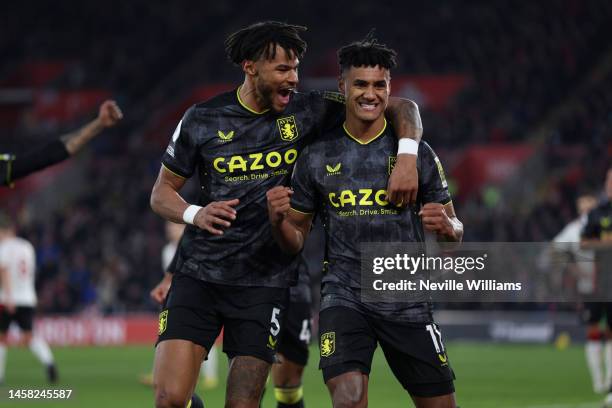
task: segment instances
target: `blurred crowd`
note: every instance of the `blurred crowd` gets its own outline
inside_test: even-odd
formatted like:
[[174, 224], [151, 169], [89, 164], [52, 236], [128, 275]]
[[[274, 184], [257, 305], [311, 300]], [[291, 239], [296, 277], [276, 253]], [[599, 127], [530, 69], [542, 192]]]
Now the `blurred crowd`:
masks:
[[[574, 201], [579, 190], [600, 191], [612, 151], [612, 48], [608, 39], [612, 37], [612, 3], [606, 1], [512, 2], [407, 2], [381, 1], [376, 6], [344, 1], [320, 4], [304, 0], [293, 2], [289, 11], [268, 0], [249, 4], [233, 1], [202, 4], [191, 0], [174, 6], [159, 1], [112, 1], [101, 4], [77, 2], [43, 3], [33, 8], [26, 2], [10, 4], [11, 13], [0, 13], [0, 51], [0, 86], [22, 63], [35, 60], [66, 60], [67, 70], [44, 87], [51, 89], [78, 89], [97, 87], [109, 90], [118, 100], [127, 117], [122, 127], [94, 143], [91, 154], [77, 162], [79, 177], [71, 187], [75, 193], [61, 199], [50, 213], [38, 217], [36, 205], [31, 202], [10, 207], [20, 220], [20, 233], [31, 240], [38, 252], [40, 310], [46, 314], [93, 310], [109, 313], [155, 310], [147, 292], [161, 277], [161, 249], [165, 242], [163, 222], [149, 210], [149, 196], [165, 146], [150, 135], [152, 121], [178, 105], [191, 89], [203, 84], [240, 81], [240, 72], [224, 59], [223, 38], [244, 25], [263, 19], [278, 19], [310, 26], [305, 36], [310, 46], [300, 71], [302, 77], [334, 77], [337, 73], [334, 50], [345, 43], [362, 37], [375, 26], [379, 39], [399, 51], [398, 73], [415, 75], [464, 74], [470, 82], [443, 110], [422, 108], [425, 137], [439, 153], [444, 164], [454, 152], [475, 145], [521, 142], [535, 145], [535, 156], [543, 165], [533, 183], [532, 204], [518, 208], [510, 203], [522, 202], [524, 197], [513, 197], [500, 185], [488, 185], [476, 192], [459, 196], [454, 205], [465, 226], [466, 241], [548, 241], [575, 215]], [[19, 125], [2, 129], [5, 144], [41, 134], [58, 134], [75, 123], [41, 123], [31, 118], [26, 107]], [[28, 86], [27, 77], [8, 85]], [[162, 129], [169, 137], [173, 128]]]

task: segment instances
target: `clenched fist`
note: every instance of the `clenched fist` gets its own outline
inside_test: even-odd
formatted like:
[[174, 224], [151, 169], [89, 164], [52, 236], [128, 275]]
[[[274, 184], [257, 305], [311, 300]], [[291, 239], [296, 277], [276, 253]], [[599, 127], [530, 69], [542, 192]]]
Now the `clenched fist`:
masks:
[[450, 236], [454, 236], [454, 231], [452, 223], [446, 212], [444, 205], [437, 203], [427, 203], [422, 208], [419, 214], [422, 218], [423, 225], [426, 230], [433, 232], [439, 235]]
[[275, 226], [279, 225], [283, 220], [290, 208], [290, 198], [294, 191], [289, 188], [284, 186], [277, 186], [267, 191], [266, 195], [267, 197], [269, 219], [272, 225]]
[[107, 100], [102, 103], [99, 109], [98, 118], [103, 127], [107, 128], [115, 125], [123, 118], [123, 114], [117, 104], [114, 100]]

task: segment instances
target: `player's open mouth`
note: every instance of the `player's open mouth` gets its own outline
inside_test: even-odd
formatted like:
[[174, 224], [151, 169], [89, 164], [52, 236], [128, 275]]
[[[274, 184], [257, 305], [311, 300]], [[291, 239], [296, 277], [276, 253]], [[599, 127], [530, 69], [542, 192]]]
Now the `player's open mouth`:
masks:
[[285, 105], [289, 103], [291, 95], [296, 90], [293, 88], [283, 88], [278, 91], [278, 94], [281, 104]]
[[366, 111], [374, 111], [378, 106], [378, 104], [376, 103], [365, 103], [361, 102], [357, 104], [359, 104], [360, 108]]

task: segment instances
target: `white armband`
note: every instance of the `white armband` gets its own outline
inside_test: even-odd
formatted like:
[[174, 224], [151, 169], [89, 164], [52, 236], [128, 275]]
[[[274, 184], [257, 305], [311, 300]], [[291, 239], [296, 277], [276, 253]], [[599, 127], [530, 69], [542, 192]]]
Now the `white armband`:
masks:
[[184, 222], [187, 224], [189, 224], [193, 225], [194, 221], [194, 219], [197, 213], [202, 207], [195, 205], [189, 205], [184, 212], [182, 217]]
[[419, 143], [412, 139], [406, 138], [401, 138], [399, 141], [397, 154], [408, 154], [417, 155]]

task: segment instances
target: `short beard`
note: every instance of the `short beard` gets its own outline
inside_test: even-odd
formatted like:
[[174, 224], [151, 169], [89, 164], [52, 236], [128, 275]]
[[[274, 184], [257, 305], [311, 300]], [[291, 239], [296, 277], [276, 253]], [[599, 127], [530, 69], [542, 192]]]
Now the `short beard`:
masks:
[[272, 108], [272, 99], [273, 89], [260, 80], [256, 82], [255, 86], [256, 92], [256, 96], [259, 100], [261, 105], [264, 109], [268, 109]]

